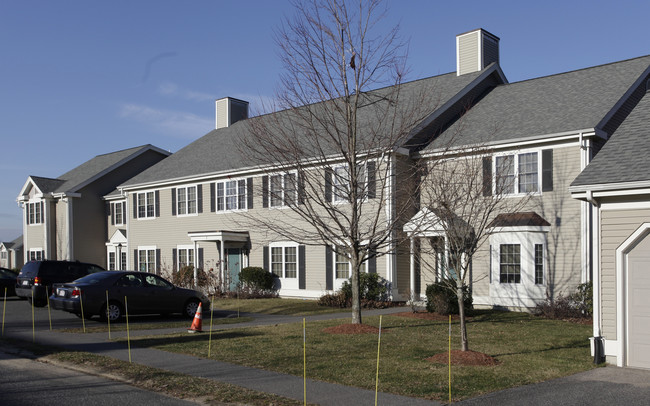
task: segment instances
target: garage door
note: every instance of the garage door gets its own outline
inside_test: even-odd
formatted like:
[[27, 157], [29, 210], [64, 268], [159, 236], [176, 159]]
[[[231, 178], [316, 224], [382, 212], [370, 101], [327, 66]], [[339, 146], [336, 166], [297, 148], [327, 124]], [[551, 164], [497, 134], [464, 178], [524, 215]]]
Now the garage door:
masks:
[[650, 236], [646, 236], [643, 241], [634, 248], [628, 255], [628, 330], [627, 366], [645, 368], [650, 369]]

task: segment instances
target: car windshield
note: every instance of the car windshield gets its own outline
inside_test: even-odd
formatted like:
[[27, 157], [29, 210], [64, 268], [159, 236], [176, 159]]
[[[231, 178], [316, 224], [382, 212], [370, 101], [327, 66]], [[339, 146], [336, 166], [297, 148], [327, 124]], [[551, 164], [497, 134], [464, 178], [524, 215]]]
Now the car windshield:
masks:
[[75, 280], [74, 283], [87, 284], [97, 284], [114, 277], [116, 275], [111, 272], [102, 272], [100, 273], [95, 273], [87, 275], [81, 278]]
[[4, 269], [0, 269], [0, 275], [4, 276], [2, 277], [12, 278], [16, 278], [16, 274], [13, 273], [9, 271]]

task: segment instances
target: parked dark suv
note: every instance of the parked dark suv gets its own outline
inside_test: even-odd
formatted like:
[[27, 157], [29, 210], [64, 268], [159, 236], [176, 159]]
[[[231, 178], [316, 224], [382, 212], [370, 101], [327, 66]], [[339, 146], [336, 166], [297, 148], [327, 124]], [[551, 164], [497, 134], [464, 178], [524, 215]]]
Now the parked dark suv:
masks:
[[52, 283], [59, 283], [70, 282], [77, 279], [92, 273], [104, 271], [103, 268], [94, 264], [68, 261], [54, 261], [46, 260], [44, 261], [31, 261], [23, 266], [17, 278], [16, 293], [17, 297], [26, 298], [31, 302], [33, 297], [33, 304], [37, 307], [44, 307], [47, 303], [47, 294], [52, 292]]

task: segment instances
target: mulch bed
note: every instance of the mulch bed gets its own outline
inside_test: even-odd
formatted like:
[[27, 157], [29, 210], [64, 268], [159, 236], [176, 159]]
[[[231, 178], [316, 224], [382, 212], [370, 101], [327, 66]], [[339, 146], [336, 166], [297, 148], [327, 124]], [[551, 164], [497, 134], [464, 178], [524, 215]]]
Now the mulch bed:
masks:
[[[492, 357], [486, 354], [469, 350], [468, 351], [452, 350], [451, 353], [451, 365], [470, 366], [494, 366], [499, 364], [499, 361]], [[447, 364], [449, 363], [449, 355], [448, 351], [443, 353], [440, 353], [426, 359], [432, 363]]]

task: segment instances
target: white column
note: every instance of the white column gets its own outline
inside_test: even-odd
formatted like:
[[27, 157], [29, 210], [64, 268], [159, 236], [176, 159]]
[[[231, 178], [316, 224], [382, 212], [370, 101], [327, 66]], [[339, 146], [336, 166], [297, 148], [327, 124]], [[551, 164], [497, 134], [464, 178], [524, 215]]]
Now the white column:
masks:
[[198, 241], [195, 240], [194, 243], [194, 272], [193, 277], [194, 287], [196, 288], [198, 284]]
[[[415, 283], [415, 240], [413, 236], [410, 239], [410, 295], [410, 299], [412, 302], [416, 300]], [[417, 292], [417, 299], [419, 302], [420, 296], [420, 292]]]

